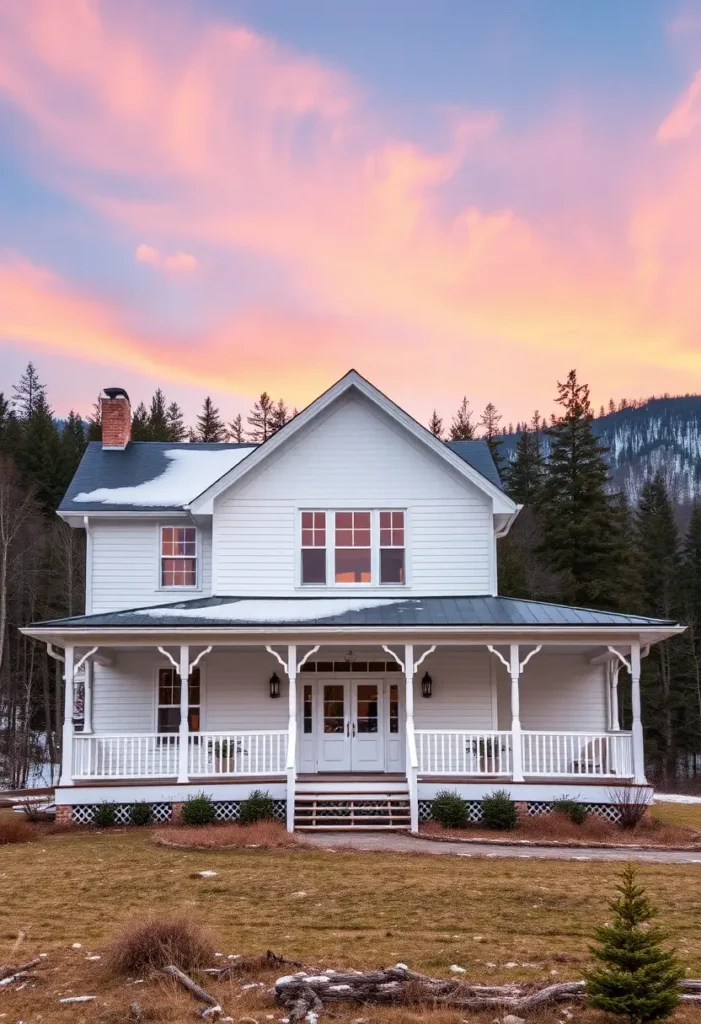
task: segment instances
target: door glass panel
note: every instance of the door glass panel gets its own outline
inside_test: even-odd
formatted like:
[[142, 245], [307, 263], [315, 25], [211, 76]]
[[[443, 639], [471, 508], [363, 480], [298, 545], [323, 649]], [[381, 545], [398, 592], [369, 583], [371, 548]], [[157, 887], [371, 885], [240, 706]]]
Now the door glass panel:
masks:
[[323, 725], [324, 733], [343, 733], [345, 729], [345, 689], [342, 685], [324, 685], [323, 712]]
[[391, 684], [389, 690], [389, 733], [399, 733], [399, 707], [398, 684]]
[[378, 684], [362, 684], [357, 686], [357, 733], [378, 733]]
[[312, 685], [306, 684], [303, 689], [303, 730], [304, 734], [311, 734], [313, 727], [313, 720]]

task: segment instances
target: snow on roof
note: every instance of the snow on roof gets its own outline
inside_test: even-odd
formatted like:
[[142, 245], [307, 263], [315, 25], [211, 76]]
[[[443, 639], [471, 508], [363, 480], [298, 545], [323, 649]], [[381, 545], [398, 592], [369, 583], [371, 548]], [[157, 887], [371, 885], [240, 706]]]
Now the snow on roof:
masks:
[[98, 502], [108, 505], [128, 505], [148, 507], [169, 507], [186, 505], [241, 461], [254, 450], [254, 446], [210, 450], [175, 448], [166, 450], [163, 454], [168, 461], [165, 471], [154, 478], [132, 486], [104, 487], [75, 495], [71, 500], [77, 503]]
[[178, 605], [141, 609], [139, 613], [161, 619], [174, 618], [202, 619], [207, 621], [279, 623], [290, 622], [317, 621], [351, 612], [395, 604], [404, 601], [404, 598], [347, 598], [287, 599], [253, 600], [241, 599], [215, 605], [192, 607]]

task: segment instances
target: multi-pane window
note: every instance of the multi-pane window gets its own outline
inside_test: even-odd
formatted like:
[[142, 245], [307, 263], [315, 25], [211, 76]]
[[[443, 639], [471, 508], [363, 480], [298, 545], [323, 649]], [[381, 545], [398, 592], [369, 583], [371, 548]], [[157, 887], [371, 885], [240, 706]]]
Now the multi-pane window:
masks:
[[302, 511], [301, 516], [301, 583], [306, 584], [326, 585], [326, 513], [322, 511]]
[[399, 733], [399, 689], [397, 684], [392, 683], [389, 688], [389, 733]]
[[380, 540], [380, 582], [384, 584], [405, 584], [405, 533], [404, 512], [400, 510], [387, 511], [383, 510], [379, 512]]
[[370, 583], [372, 574], [371, 569], [372, 556], [371, 541], [371, 513], [367, 511], [335, 512], [335, 583]]
[[195, 527], [161, 527], [161, 587], [197, 587], [197, 532]]
[[313, 730], [313, 689], [311, 684], [305, 684], [303, 690], [303, 732], [306, 734], [311, 734]]
[[[171, 668], [161, 668], [158, 674], [158, 720], [157, 729], [158, 733], [173, 733], [178, 732], [180, 723], [180, 708], [181, 686], [179, 675]], [[188, 699], [188, 724], [190, 732], [198, 732], [200, 728], [200, 709], [201, 705], [200, 688], [200, 673], [199, 668], [194, 668], [189, 678]]]

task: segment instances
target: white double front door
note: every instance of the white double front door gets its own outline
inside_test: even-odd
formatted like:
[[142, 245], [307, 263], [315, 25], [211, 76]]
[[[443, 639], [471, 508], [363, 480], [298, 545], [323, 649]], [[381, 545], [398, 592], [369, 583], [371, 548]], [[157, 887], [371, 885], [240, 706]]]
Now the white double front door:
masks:
[[357, 772], [402, 770], [399, 687], [397, 681], [387, 681], [381, 678], [345, 679], [318, 678], [313, 688], [313, 703], [305, 702], [302, 715], [303, 739], [302, 746], [314, 751], [316, 771], [323, 772], [357, 771]]

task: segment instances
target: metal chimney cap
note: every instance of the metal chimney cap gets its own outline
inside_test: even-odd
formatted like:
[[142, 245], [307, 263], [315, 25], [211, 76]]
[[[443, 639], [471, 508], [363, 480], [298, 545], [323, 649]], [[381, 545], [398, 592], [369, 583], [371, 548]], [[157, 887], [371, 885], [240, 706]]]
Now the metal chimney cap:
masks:
[[109, 399], [114, 399], [119, 397], [123, 397], [130, 401], [128, 394], [124, 388], [118, 387], [110, 387], [102, 389]]

